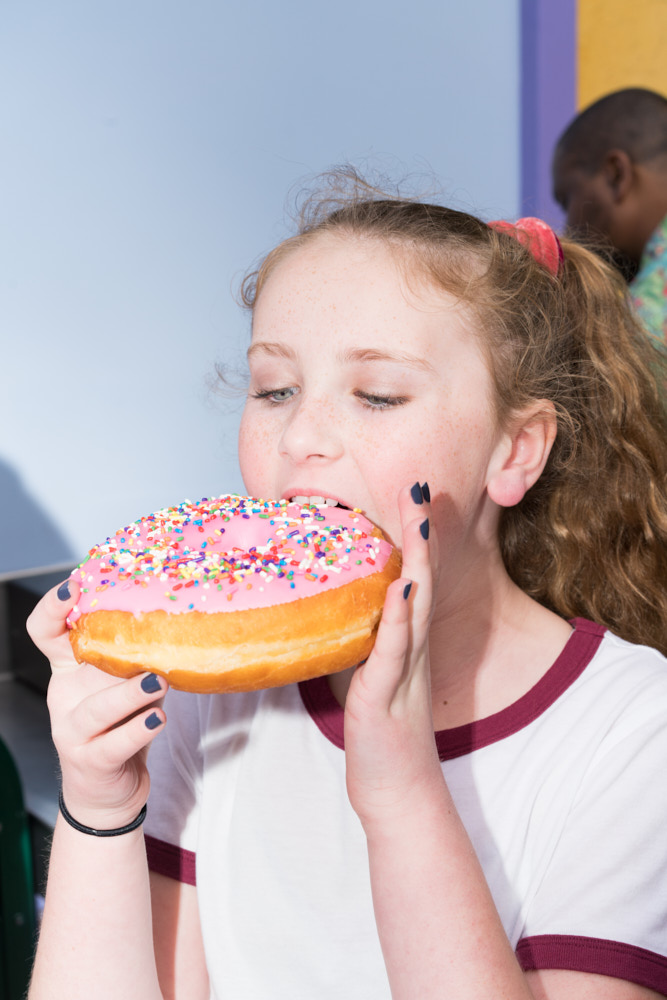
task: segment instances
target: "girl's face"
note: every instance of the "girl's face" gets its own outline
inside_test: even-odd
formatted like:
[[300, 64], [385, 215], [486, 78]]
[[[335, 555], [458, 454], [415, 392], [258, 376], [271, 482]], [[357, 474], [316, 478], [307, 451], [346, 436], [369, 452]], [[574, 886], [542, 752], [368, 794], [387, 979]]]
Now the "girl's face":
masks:
[[465, 311], [448, 294], [429, 288], [410, 292], [394, 259], [380, 242], [320, 236], [275, 266], [256, 303], [249, 359], [250, 387], [241, 425], [239, 449], [242, 475], [249, 495], [266, 498], [321, 497], [363, 510], [399, 547], [402, 540], [396, 499], [399, 489], [416, 481], [429, 483], [441, 550], [454, 556], [474, 534], [477, 539], [495, 537], [497, 510], [486, 494], [487, 478], [501, 435], [493, 415], [490, 378]]

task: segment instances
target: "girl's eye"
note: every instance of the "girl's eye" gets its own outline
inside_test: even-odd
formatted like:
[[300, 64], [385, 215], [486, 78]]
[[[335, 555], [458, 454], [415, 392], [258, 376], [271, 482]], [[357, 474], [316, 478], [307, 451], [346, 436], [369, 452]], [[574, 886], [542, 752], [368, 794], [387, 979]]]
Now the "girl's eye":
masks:
[[251, 393], [253, 399], [266, 400], [270, 403], [275, 405], [285, 402], [291, 398], [297, 391], [296, 387], [285, 387], [285, 388], [261, 390]]
[[408, 397], [402, 396], [386, 396], [369, 393], [357, 390], [355, 394], [363, 403], [369, 409], [381, 410], [402, 405], [408, 402]]

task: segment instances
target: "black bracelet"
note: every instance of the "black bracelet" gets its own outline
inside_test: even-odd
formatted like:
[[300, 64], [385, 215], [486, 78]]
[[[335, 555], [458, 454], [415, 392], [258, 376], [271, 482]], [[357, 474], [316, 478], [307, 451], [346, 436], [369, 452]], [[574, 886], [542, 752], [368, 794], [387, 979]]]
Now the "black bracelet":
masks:
[[129, 824], [120, 828], [104, 830], [95, 829], [84, 825], [75, 820], [66, 808], [61, 790], [59, 794], [59, 808], [64, 818], [70, 826], [82, 833], [98, 837], [109, 837], [118, 836], [132, 831], [138, 828], [144, 821], [147, 811], [147, 805], [145, 804], [137, 817]]

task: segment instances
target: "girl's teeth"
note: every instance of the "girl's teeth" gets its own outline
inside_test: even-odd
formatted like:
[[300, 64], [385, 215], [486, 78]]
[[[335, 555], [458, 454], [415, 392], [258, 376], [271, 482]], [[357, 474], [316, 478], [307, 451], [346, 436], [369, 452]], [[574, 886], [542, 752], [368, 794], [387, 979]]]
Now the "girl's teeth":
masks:
[[293, 496], [290, 502], [297, 503], [303, 505], [307, 504], [316, 505], [337, 506], [337, 501], [330, 498], [326, 498], [321, 496]]

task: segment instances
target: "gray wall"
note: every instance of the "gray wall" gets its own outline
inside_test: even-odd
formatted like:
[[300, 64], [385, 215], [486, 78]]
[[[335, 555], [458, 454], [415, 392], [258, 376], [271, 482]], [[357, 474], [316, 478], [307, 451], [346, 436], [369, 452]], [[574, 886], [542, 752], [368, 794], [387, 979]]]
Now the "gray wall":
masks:
[[304, 179], [344, 160], [400, 177], [417, 174], [417, 188], [440, 183], [444, 201], [490, 218], [519, 214], [519, 0], [418, 0], [411, 4], [350, 0], [329, 4], [291, 0], [232, 3], [117, 0], [113, 4], [42, 0], [8, 0], [0, 13], [0, 336], [0, 486], [3, 514], [0, 538], [0, 573], [82, 558], [89, 546], [144, 513], [185, 498], [242, 489], [234, 451], [240, 402], [220, 399], [208, 385], [216, 361], [238, 361], [246, 347], [248, 321], [231, 294], [246, 267], [286, 233], [285, 194]]

